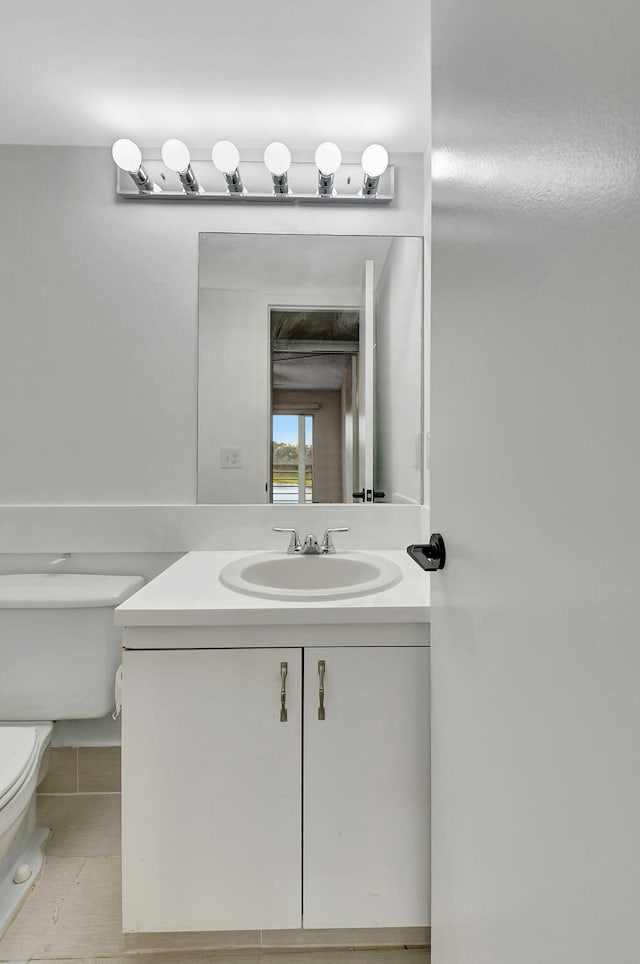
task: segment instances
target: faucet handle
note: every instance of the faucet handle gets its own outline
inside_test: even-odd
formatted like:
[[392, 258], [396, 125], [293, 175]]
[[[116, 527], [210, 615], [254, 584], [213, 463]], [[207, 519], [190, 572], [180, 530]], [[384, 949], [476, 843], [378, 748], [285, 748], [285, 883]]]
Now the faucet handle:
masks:
[[333, 532], [346, 532], [350, 531], [349, 527], [338, 527], [326, 529], [321, 546], [321, 552], [325, 554], [332, 554], [336, 551], [331, 537]]
[[291, 533], [291, 537], [287, 551], [289, 554], [301, 552], [301, 543], [296, 529], [292, 528], [273, 527], [273, 532], [280, 532]]

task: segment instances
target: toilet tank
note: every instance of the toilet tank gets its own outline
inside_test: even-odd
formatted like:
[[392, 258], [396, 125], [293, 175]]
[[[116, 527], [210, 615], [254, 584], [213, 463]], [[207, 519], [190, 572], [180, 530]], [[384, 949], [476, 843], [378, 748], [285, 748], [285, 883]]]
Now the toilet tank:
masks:
[[114, 625], [113, 609], [142, 586], [145, 580], [138, 576], [94, 575], [60, 573], [0, 575], [0, 722], [49, 720], [104, 717], [114, 708], [114, 675], [121, 661], [121, 630]]

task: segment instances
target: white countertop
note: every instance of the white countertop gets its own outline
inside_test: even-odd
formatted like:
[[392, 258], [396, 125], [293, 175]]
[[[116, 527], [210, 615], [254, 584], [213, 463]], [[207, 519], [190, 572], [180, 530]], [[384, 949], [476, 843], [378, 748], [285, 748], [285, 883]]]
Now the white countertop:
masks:
[[367, 555], [375, 555], [395, 563], [402, 571], [402, 580], [390, 588], [374, 594], [336, 600], [294, 602], [249, 596], [226, 587], [220, 582], [219, 573], [229, 563], [253, 554], [245, 551], [191, 551], [169, 567], [118, 607], [115, 611], [116, 624], [127, 627], [234, 626], [304, 624], [429, 623], [429, 577], [408, 555], [405, 550], [367, 550]]

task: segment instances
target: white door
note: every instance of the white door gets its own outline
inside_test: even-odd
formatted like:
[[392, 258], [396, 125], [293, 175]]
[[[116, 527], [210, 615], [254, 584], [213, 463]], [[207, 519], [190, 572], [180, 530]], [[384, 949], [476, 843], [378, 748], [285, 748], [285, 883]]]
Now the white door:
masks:
[[359, 326], [358, 387], [358, 487], [364, 494], [363, 502], [372, 502], [374, 487], [374, 410], [375, 328], [374, 284], [374, 261], [368, 260], [364, 263]]
[[[269, 928], [295, 928], [301, 926], [301, 728], [301, 650], [231, 650], [127, 651], [124, 655], [123, 744], [123, 929], [127, 932], [242, 930]], [[287, 662], [286, 693], [287, 722], [281, 721], [281, 662]]]
[[[429, 889], [429, 838], [425, 814], [428, 810], [429, 649], [424, 647], [343, 648], [305, 648], [304, 741], [303, 894], [304, 926], [310, 928], [421, 926], [428, 925]], [[320, 685], [324, 681], [324, 719], [319, 719]], [[323, 677], [318, 669], [324, 663]]]
[[553, 0], [518, 5], [509, 0], [437, 0], [432, 4], [433, 98], [432, 419], [432, 528], [445, 536], [447, 568], [432, 576], [433, 964], [637, 964], [640, 897], [640, 225], [638, 91], [640, 87], [640, 4], [621, 0], [610, 17], [600, 3]]

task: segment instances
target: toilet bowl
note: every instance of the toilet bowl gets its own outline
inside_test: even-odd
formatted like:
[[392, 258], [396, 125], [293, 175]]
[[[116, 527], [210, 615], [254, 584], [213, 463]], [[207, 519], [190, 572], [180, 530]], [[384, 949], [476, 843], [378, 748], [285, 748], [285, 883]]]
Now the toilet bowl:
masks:
[[144, 584], [142, 577], [58, 573], [0, 575], [0, 798], [0, 937], [4, 933], [39, 876], [44, 862], [43, 849], [51, 831], [36, 824], [36, 789], [46, 770], [45, 752], [51, 740], [54, 720], [101, 718], [113, 708], [115, 674], [121, 659], [121, 636], [113, 622], [113, 609]]
[[44, 863], [43, 848], [50, 834], [49, 829], [36, 827], [36, 788], [40, 780], [45, 750], [49, 744], [53, 727], [51, 723], [22, 726], [0, 725], [0, 935], [4, 932], [22, 901], [37, 879]]

